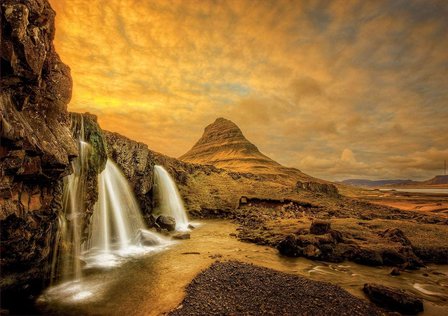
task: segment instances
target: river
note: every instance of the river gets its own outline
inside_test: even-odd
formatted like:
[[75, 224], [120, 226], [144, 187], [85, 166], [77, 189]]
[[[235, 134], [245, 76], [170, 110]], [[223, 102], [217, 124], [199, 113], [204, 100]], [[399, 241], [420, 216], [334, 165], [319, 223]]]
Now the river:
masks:
[[399, 276], [389, 276], [390, 268], [367, 267], [349, 262], [341, 264], [330, 264], [313, 261], [302, 258], [288, 258], [279, 256], [275, 249], [239, 241], [229, 234], [236, 233], [236, 225], [226, 220], [204, 220], [191, 233], [191, 239], [175, 242], [158, 251], [128, 260], [119, 266], [106, 269], [92, 269], [84, 271], [83, 282], [62, 285], [49, 289], [38, 300], [38, 309], [44, 314], [69, 315], [161, 315], [177, 307], [184, 297], [184, 289], [198, 273], [217, 260], [237, 260], [271, 268], [276, 270], [308, 277], [317, 280], [326, 281], [338, 284], [356, 296], [365, 298], [361, 290], [364, 283], [372, 282], [407, 289], [424, 299], [425, 311], [422, 315], [448, 315], [448, 265], [434, 265], [422, 270], [413, 272], [404, 272]]
[[435, 194], [447, 194], [448, 196], [448, 188], [390, 188], [387, 189], [380, 189], [380, 191], [393, 191], [415, 193]]

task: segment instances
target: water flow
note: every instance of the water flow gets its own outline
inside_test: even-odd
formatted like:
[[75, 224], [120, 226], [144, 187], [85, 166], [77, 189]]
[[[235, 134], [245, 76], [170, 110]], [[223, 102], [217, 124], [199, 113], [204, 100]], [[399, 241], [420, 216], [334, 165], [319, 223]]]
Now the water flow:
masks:
[[89, 144], [84, 141], [82, 133], [79, 143], [79, 154], [77, 158], [73, 160], [71, 164], [73, 173], [63, 179], [64, 184], [63, 199], [63, 207], [64, 213], [59, 215], [58, 222], [58, 231], [56, 235], [55, 247], [53, 253], [51, 272], [51, 280], [52, 284], [56, 279], [62, 278], [62, 281], [77, 280], [81, 280], [81, 263], [80, 259], [81, 253], [81, 229], [83, 216], [86, 207], [85, 203], [86, 189], [86, 174], [88, 167], [88, 159], [91, 148]]
[[185, 208], [181, 197], [179, 193], [176, 185], [174, 181], [169, 174], [163, 167], [159, 165], [154, 166], [155, 183], [155, 187], [158, 204], [158, 211], [164, 215], [171, 216], [175, 219], [176, 223], [176, 230], [188, 230], [189, 223]]
[[145, 229], [145, 225], [141, 215], [140, 210], [131, 188], [120, 170], [114, 162], [108, 159], [105, 168], [98, 177], [98, 201], [95, 206], [90, 232], [90, 236], [88, 246], [89, 250], [97, 251], [108, 254], [114, 251], [125, 252], [132, 246], [136, 246], [140, 245], [140, 239], [141, 231]]

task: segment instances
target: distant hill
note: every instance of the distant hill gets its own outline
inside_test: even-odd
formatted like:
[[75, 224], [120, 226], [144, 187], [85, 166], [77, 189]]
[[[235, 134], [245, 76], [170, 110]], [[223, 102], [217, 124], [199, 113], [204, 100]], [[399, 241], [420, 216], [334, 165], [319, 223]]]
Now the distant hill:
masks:
[[243, 173], [249, 173], [271, 177], [282, 178], [287, 181], [307, 180], [320, 181], [325, 182], [302, 173], [299, 169], [285, 167], [260, 152], [259, 149], [244, 136], [240, 128], [233, 122], [224, 118], [219, 118], [205, 128], [202, 136], [190, 150], [179, 158], [182, 161], [207, 165], [212, 165], [216, 167]]
[[420, 183], [427, 185], [437, 185], [448, 184], [448, 175], [438, 175], [433, 178], [425, 181], [423, 181]]
[[357, 179], [347, 179], [347, 180], [340, 181], [344, 184], [355, 186], [364, 187], [372, 187], [396, 185], [414, 184], [417, 182], [408, 179], [408, 180], [397, 179], [395, 180], [379, 180]]
[[357, 179], [349, 179], [341, 181], [341, 183], [354, 186], [363, 187], [380, 187], [385, 186], [390, 187], [394, 186], [401, 187], [408, 187], [429, 186], [433, 186], [448, 185], [448, 175], [438, 175], [433, 178], [428, 180], [423, 181], [403, 180], [399, 179], [395, 180], [379, 180]]

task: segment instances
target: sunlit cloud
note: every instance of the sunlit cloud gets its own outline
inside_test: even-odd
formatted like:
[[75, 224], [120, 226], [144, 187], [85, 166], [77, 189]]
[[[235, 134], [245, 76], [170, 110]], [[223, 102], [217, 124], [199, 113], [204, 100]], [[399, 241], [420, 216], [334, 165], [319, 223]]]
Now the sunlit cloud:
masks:
[[371, 178], [400, 177], [428, 178], [440, 172], [438, 168], [448, 151], [448, 36], [448, 7], [444, 1], [286, 1], [257, 1], [253, 0], [217, 1], [68, 0], [49, 0], [57, 13], [55, 46], [64, 62], [71, 66], [74, 83], [73, 97], [69, 109], [73, 111], [87, 111], [97, 114], [102, 127], [146, 143], [152, 149], [176, 157], [186, 152], [201, 135], [204, 127], [220, 116], [227, 117], [239, 125], [247, 137], [265, 153], [281, 163], [327, 179], [342, 179], [348, 177], [367, 177]]

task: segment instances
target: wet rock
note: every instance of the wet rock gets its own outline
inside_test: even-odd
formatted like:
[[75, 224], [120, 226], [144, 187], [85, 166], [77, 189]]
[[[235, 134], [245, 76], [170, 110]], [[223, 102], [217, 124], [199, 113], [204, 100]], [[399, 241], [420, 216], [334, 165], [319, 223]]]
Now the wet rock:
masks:
[[321, 235], [325, 234], [329, 232], [331, 227], [330, 221], [324, 220], [314, 220], [311, 224], [310, 229], [310, 233], [313, 234], [317, 235]]
[[174, 218], [170, 216], [160, 215], [157, 218], [156, 223], [161, 229], [165, 229], [168, 231], [175, 231], [176, 223]]
[[448, 264], [448, 247], [414, 247], [416, 246], [412, 247], [412, 248], [416, 256], [422, 260], [427, 263]]
[[379, 266], [383, 265], [383, 260], [379, 251], [371, 249], [355, 248], [356, 250], [351, 254], [351, 258], [354, 262], [370, 266]]
[[107, 154], [120, 168], [133, 189], [142, 212], [146, 215], [152, 214], [153, 206], [153, 196], [152, 192], [153, 184], [153, 171], [154, 161], [151, 152], [145, 144], [134, 141], [116, 133], [103, 131], [104, 140], [106, 141]]
[[297, 240], [295, 235], [290, 235], [288, 236], [278, 243], [277, 247], [276, 247], [280, 254], [290, 257], [298, 257], [303, 255], [303, 247], [301, 247], [297, 244]]
[[155, 246], [160, 244], [160, 238], [154, 234], [148, 231], [144, 230], [139, 230], [137, 238], [143, 245], [148, 246]]
[[384, 286], [376, 284], [365, 284], [363, 288], [364, 293], [368, 296], [371, 301], [377, 305], [386, 309], [408, 315], [414, 315], [419, 313], [423, 311], [424, 309], [422, 300], [407, 292], [403, 290]]
[[179, 233], [174, 235], [173, 234], [172, 239], [180, 240], [183, 240], [190, 239], [190, 234], [188, 233]]
[[304, 257], [305, 256], [311, 258], [316, 258], [320, 255], [321, 251], [316, 246], [312, 245], [307, 245], [303, 250]]
[[396, 267], [395, 267], [391, 270], [390, 275], [395, 276], [399, 276], [401, 274], [400, 270]]
[[195, 229], [196, 227], [194, 225], [190, 224], [188, 225], [188, 229]]

